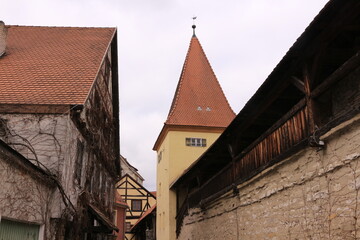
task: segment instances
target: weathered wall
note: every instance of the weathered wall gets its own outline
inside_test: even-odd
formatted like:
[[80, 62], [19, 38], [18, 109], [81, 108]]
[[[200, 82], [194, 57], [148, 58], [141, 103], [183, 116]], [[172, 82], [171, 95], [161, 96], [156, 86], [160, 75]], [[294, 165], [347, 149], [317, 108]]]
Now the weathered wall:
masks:
[[[73, 178], [75, 164], [76, 148], [76, 139], [81, 138], [80, 133], [78, 132], [67, 114], [0, 114], [0, 120], [3, 130], [0, 138], [10, 146], [32, 162], [35, 165], [57, 176], [66, 194], [73, 203], [77, 200], [79, 189], [75, 188]], [[60, 217], [62, 206], [60, 205], [54, 205], [53, 217]]]
[[238, 186], [240, 194], [234, 195], [231, 191], [208, 205], [203, 209], [191, 209], [189, 215], [185, 219], [178, 239], [194, 240], [201, 239], [317, 239], [360, 239], [359, 207], [360, 199], [359, 193], [360, 185], [360, 115], [344, 123], [322, 136], [326, 143], [326, 149], [318, 151], [310, 147], [272, 167], [250, 180]]
[[114, 103], [115, 102], [113, 92], [111, 52], [111, 47], [105, 56], [97, 77], [90, 91], [87, 99], [81, 111], [73, 114], [72, 119], [78, 130], [84, 138], [82, 141], [84, 145], [84, 154], [82, 162], [82, 167], [81, 176], [82, 180], [80, 184], [82, 189], [90, 193], [92, 200], [90, 201], [107, 214], [110, 219], [113, 213], [114, 185], [119, 174], [116, 163], [118, 161], [119, 155], [116, 137], [118, 129], [118, 123], [114, 117], [114, 113], [117, 113]]
[[67, 141], [69, 125], [69, 119], [67, 115], [39, 114], [1, 114], [0, 116], [1, 126], [4, 130], [0, 137], [5, 142], [35, 164], [36, 165], [44, 168], [44, 166], [54, 174], [58, 175], [62, 173], [64, 162], [64, 156], [66, 156], [68, 150]]
[[[47, 172], [56, 183], [57, 190], [52, 195], [52, 203], [48, 206], [51, 210], [47, 217], [52, 223], [53, 230], [59, 230], [56, 239], [81, 239], [85, 238], [84, 229], [88, 231], [87, 238], [107, 239], [111, 237], [106, 233], [92, 233], [94, 225], [94, 217], [100, 217], [88, 211], [90, 203], [100, 210], [110, 220], [113, 213], [114, 184], [120, 170], [117, 163], [119, 155], [118, 119], [116, 39], [110, 44], [116, 48], [113, 52], [110, 46], [104, 57], [88, 96], [84, 104], [71, 106], [57, 105], [43, 107], [39, 105], [14, 105], [2, 106], [6, 110], [0, 114], [0, 137], [5, 143], [28, 159], [34, 164]], [[21, 214], [21, 210], [10, 205], [8, 211]], [[13, 184], [21, 184], [21, 180], [15, 179]], [[31, 185], [28, 190], [33, 190], [38, 185]], [[18, 192], [12, 184], [8, 191], [12, 188]]]
[[0, 149], [0, 180], [1, 184], [0, 191], [0, 214], [1, 218], [14, 219], [17, 221], [21, 221], [30, 222], [36, 224], [43, 225], [46, 239], [51, 239], [50, 237], [56, 234], [55, 232], [51, 232], [50, 221], [52, 200], [54, 195], [55, 187], [51, 181], [42, 180], [36, 176], [35, 170], [26, 168], [19, 164], [22, 160], [11, 158], [5, 149]]
[[120, 156], [121, 175], [121, 176], [125, 176], [127, 174], [131, 176], [134, 179], [141, 185], [143, 185], [143, 182], [144, 180], [140, 174], [139, 174], [137, 169], [130, 165], [127, 161], [123, 156]]

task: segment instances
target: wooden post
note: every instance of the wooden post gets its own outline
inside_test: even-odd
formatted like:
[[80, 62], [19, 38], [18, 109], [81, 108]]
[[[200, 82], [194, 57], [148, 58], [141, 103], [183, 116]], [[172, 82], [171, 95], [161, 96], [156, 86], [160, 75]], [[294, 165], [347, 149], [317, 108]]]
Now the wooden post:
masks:
[[318, 121], [317, 113], [316, 108], [316, 104], [314, 100], [311, 96], [312, 89], [313, 87], [313, 82], [311, 78], [310, 80], [309, 73], [308, 69], [305, 65], [304, 70], [304, 84], [305, 96], [308, 114], [309, 120], [309, 129], [310, 134], [314, 133], [315, 132]]
[[228, 146], [228, 150], [231, 156], [232, 161], [231, 166], [232, 182], [233, 192], [234, 194], [238, 194], [238, 190], [236, 184], [235, 185], [236, 180], [236, 176], [235, 161], [235, 155], [233, 151], [232, 145], [229, 142]]

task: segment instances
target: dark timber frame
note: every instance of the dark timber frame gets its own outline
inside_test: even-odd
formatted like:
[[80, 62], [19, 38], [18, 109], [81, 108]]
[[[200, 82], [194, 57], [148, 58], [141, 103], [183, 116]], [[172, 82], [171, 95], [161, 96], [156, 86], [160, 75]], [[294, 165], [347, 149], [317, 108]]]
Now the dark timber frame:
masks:
[[[156, 197], [133, 178], [130, 175], [126, 174], [120, 179], [119, 183], [116, 187], [117, 189], [122, 190], [123, 195], [122, 193], [123, 200], [131, 207], [127, 208], [126, 220], [135, 219], [140, 219], [145, 212], [152, 207], [150, 204], [150, 199], [152, 198], [156, 200]], [[134, 211], [131, 206], [132, 206], [131, 202], [134, 200], [138, 200], [142, 201], [142, 209], [139, 211]], [[135, 236], [135, 235], [131, 238], [132, 240]], [[125, 239], [127, 239], [126, 237], [125, 235]], [[135, 192], [136, 194], [133, 193]]]

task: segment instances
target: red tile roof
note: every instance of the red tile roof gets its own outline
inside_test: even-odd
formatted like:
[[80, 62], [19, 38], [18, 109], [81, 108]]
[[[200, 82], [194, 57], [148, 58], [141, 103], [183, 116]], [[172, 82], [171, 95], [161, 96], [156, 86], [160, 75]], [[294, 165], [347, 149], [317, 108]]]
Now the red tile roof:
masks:
[[122, 197], [118, 192], [119, 191], [115, 191], [115, 203], [122, 206], [127, 207], [128, 207], [128, 204], [124, 201]]
[[193, 36], [191, 40], [190, 45], [179, 81], [166, 123], [164, 124], [171, 125], [201, 126], [214, 127], [227, 127], [234, 118], [235, 114], [231, 108], [214, 73], [197, 37]]
[[116, 28], [90, 28], [68, 27], [44, 27], [22, 26], [8, 26], [8, 31], [6, 55], [0, 58], [0, 104], [59, 104], [63, 105], [72, 104], [83, 104], [87, 97], [98, 72], [100, 65], [116, 31]]

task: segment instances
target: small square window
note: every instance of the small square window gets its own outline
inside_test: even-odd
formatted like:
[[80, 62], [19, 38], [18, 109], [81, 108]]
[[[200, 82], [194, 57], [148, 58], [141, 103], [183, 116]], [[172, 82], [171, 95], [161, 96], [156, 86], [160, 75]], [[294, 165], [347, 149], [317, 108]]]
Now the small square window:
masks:
[[206, 147], [206, 139], [200, 138], [186, 138], [186, 146], [191, 146], [202, 147]]
[[142, 209], [142, 200], [132, 200], [131, 203], [131, 210], [134, 211], [141, 211]]

